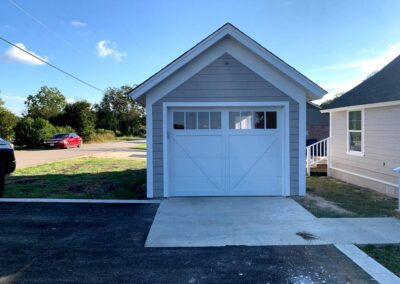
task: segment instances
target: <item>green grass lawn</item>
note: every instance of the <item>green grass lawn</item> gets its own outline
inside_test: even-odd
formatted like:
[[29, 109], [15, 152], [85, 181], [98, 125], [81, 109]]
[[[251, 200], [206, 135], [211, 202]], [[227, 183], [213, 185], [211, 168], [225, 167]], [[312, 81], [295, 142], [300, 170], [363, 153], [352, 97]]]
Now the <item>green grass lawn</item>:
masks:
[[[312, 176], [307, 178], [307, 194], [311, 193], [310, 197], [296, 198], [297, 201], [317, 217], [375, 217], [394, 216], [397, 203], [397, 200], [372, 190], [356, 186], [328, 177], [322, 177]], [[336, 206], [344, 210], [331, 210], [327, 207], [318, 205], [318, 201], [315, 197], [319, 198], [328, 202], [331, 206]]]
[[360, 250], [361, 249], [371, 257], [373, 258], [395, 274], [400, 277], [400, 244], [394, 244], [392, 245], [359, 245]]
[[147, 145], [145, 144], [142, 144], [138, 145], [129, 147], [129, 149], [134, 149], [143, 150], [147, 150]]
[[146, 170], [146, 162], [141, 160], [121, 160], [104, 158], [84, 157], [22, 169], [15, 171], [12, 175], [7, 177], [4, 197], [11, 198], [84, 198], [107, 199], [139, 199], [145, 197]]

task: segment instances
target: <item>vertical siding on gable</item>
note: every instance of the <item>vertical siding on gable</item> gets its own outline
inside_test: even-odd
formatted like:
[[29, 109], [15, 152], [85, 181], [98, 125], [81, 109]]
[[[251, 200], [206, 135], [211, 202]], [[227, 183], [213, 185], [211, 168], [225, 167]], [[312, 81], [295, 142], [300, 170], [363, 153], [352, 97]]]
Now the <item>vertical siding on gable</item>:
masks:
[[163, 197], [163, 143], [162, 130], [163, 126], [162, 105], [165, 102], [241, 102], [264, 101], [288, 101], [290, 108], [290, 162], [291, 194], [296, 196], [299, 192], [298, 181], [299, 163], [298, 151], [299, 123], [299, 107], [298, 103], [266, 81], [248, 68], [229, 55], [225, 54], [198, 73], [157, 102], [153, 104], [153, 164], [154, 182], [153, 187], [154, 193], [154, 197]]
[[[397, 176], [393, 171], [394, 168], [400, 165], [400, 129], [399, 125], [400, 117], [400, 106], [391, 106], [393, 107], [370, 108], [365, 109], [364, 114], [365, 118], [364, 123], [364, 156], [362, 157], [347, 154], [347, 112], [345, 111], [331, 113], [332, 117], [332, 140], [331, 153], [332, 163], [332, 167], [380, 180], [390, 183], [397, 184]], [[352, 179], [346, 178], [348, 181], [377, 190], [390, 195], [394, 195], [394, 191], [393, 187], [380, 185], [375, 182], [359, 181], [353, 177]], [[343, 174], [336, 171], [332, 171], [332, 176], [343, 179]]]

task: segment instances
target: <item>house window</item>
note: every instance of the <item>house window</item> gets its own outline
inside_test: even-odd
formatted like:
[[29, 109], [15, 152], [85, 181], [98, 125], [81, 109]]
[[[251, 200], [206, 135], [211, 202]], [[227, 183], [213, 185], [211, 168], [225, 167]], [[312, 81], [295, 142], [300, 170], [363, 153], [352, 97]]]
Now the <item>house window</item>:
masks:
[[348, 152], [351, 153], [358, 153], [362, 154], [363, 152], [363, 115], [362, 111], [349, 111], [348, 114]]

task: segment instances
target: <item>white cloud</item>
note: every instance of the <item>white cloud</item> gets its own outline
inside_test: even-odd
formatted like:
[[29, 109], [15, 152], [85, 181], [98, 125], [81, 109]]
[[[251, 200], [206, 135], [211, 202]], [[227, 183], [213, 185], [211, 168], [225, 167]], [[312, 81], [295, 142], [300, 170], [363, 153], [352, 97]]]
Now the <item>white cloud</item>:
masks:
[[352, 77], [342, 81], [337, 81], [331, 82], [321, 83], [321, 85], [324, 89], [328, 91], [328, 94], [324, 96], [322, 100], [318, 100], [318, 102], [322, 102], [333, 98], [340, 93], [346, 92], [358, 85], [370, 75], [375, 72], [381, 69], [397, 57], [400, 53], [400, 41], [387, 47], [385, 51], [378, 55], [374, 57], [367, 58], [363, 60], [348, 62], [350, 63], [332, 65], [316, 69], [315, 71], [326, 71], [334, 73], [335, 72], [342, 72], [346, 70], [351, 70], [356, 72], [356, 75], [352, 76]]
[[[34, 65], [44, 65], [45, 63], [24, 52], [16, 47], [12, 46], [11, 47], [7, 49], [3, 57], [6, 61], [17, 62]], [[48, 62], [48, 58], [46, 57], [42, 57], [32, 51], [30, 51], [26, 48], [24, 44], [20, 43], [16, 43], [15, 45], [22, 49], [27, 51], [32, 54], [47, 62]]]
[[14, 95], [11, 95], [11, 94], [7, 92], [7, 95], [3, 93], [0, 94], [0, 97], [4, 99], [6, 102], [6, 100], [8, 101], [21, 102], [25, 102], [26, 98]]
[[358, 70], [362, 74], [366, 76], [382, 68], [395, 58], [400, 54], [400, 41], [391, 45], [382, 53], [375, 57], [357, 61], [349, 62], [349, 63], [333, 65], [320, 68], [317, 69], [317, 71], [334, 70], [348, 70], [352, 69]]
[[79, 21], [75, 20], [77, 21], [73, 21], [72, 20], [71, 25], [78, 28], [80, 27], [84, 27], [88, 25], [86, 24], [88, 23]]
[[118, 61], [122, 61], [123, 58], [127, 56], [127, 53], [118, 51], [116, 43], [113, 42], [109, 40], [102, 40], [97, 43], [96, 47], [97, 51], [99, 57], [111, 57], [115, 58]]
[[21, 115], [24, 112], [25, 108], [24, 101], [25, 103], [26, 98], [21, 96], [13, 95], [9, 92], [2, 92], [1, 94], [0, 92], [0, 97], [5, 103], [5, 107], [12, 112], [17, 115]]

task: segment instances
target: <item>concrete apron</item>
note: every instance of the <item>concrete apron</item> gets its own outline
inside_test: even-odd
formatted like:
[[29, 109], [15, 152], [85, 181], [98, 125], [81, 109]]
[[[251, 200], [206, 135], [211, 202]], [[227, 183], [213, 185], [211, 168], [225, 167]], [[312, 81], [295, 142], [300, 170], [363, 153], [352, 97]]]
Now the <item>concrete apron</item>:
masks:
[[208, 198], [176, 198], [162, 201], [154, 220], [145, 244], [146, 247], [200, 247], [238, 245], [254, 246], [271, 245], [309, 245], [332, 244], [365, 244], [372, 243], [377, 244], [398, 243], [400, 239], [400, 220], [393, 218], [316, 218], [292, 199], [280, 197], [220, 197]]

